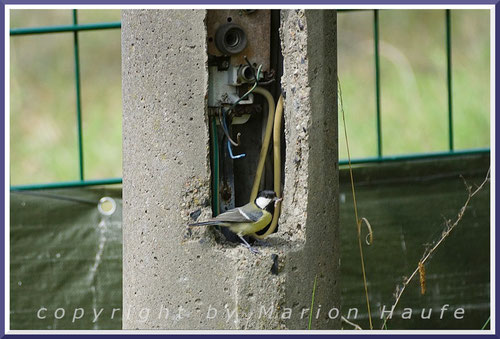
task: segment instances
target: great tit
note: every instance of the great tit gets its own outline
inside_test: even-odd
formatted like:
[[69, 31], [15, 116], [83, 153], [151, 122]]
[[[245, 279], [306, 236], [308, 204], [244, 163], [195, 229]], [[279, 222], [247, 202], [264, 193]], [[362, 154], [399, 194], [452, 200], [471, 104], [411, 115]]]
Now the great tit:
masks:
[[243, 236], [257, 232], [263, 229], [271, 222], [273, 217], [271, 212], [274, 206], [283, 199], [278, 199], [275, 192], [270, 190], [265, 190], [258, 193], [257, 198], [253, 201], [243, 206], [232, 209], [220, 214], [214, 218], [201, 222], [190, 224], [188, 226], [204, 226], [217, 225], [227, 227], [239, 237], [247, 248], [253, 253], [258, 253], [258, 250], [254, 249], [243, 237]]

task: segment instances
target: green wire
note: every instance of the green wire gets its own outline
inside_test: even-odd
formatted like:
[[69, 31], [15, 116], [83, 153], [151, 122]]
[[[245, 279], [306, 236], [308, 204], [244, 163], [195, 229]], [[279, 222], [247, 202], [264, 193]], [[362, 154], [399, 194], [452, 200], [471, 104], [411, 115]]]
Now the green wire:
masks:
[[[219, 180], [219, 159], [218, 140], [216, 120], [215, 118], [212, 118], [212, 122], [211, 126], [212, 130], [213, 148], [213, 196], [213, 204], [212, 209], [216, 217], [219, 213], [219, 207], [218, 194], [219, 190], [218, 186]], [[229, 112], [237, 106], [241, 100], [245, 99], [248, 95], [252, 93], [258, 85], [258, 81], [256, 81], [250, 90], [249, 90], [241, 97], [230, 107]], [[262, 67], [262, 64], [258, 68], [256, 75], [256, 79], [259, 79]]]
[[213, 150], [213, 167], [214, 171], [213, 176], [213, 207], [212, 205], [213, 212], [216, 217], [219, 213], [219, 207], [218, 196], [219, 188], [218, 190], [219, 168], [219, 161], [218, 140], [216, 120], [215, 118], [212, 118], [212, 128]]
[[[228, 111], [228, 113], [236, 107], [239, 103], [241, 101], [247, 97], [247, 96], [253, 92], [258, 85], [258, 81], [257, 81], [256, 81], [250, 90], [249, 90], [232, 105]], [[257, 72], [256, 77], [257, 80], [259, 79], [262, 67], [262, 65], [261, 64], [258, 68]]]

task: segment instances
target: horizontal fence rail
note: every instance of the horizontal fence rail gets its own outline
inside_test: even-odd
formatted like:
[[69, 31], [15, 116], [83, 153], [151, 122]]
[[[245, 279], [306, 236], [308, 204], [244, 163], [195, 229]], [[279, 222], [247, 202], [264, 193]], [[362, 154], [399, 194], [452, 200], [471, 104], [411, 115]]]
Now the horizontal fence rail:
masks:
[[[369, 157], [356, 159], [351, 159], [351, 164], [379, 163], [385, 162], [402, 161], [423, 160], [427, 159], [442, 158], [457, 156], [461, 156], [479, 154], [490, 154], [490, 148], [476, 148], [478, 149], [457, 150], [452, 152], [446, 151], [441, 152], [423, 153], [406, 154], [389, 156], [375, 157]], [[339, 165], [348, 165], [348, 159], [339, 160]]]
[[27, 35], [43, 34], [56, 33], [72, 32], [85, 31], [100, 30], [113, 29], [121, 29], [121, 22], [106, 22], [104, 23], [78, 24], [57, 26], [40, 27], [26, 28], [14, 28], [10, 30], [10, 36]]
[[[453, 130], [452, 61], [451, 56], [452, 52], [451, 37], [451, 13], [449, 9], [444, 10], [444, 16], [446, 36], [445, 45], [446, 50], [448, 117], [448, 151], [428, 153], [424, 153], [384, 156], [382, 150], [382, 126], [381, 93], [380, 50], [379, 9], [338, 9], [339, 13], [359, 11], [373, 11], [373, 19], [374, 57], [375, 80], [377, 156], [350, 160], [353, 164], [374, 163], [393, 161], [407, 161], [452, 156], [489, 153], [490, 149], [486, 148], [463, 150], [454, 150]], [[18, 28], [10, 29], [10, 35], [15, 36], [74, 32], [74, 52], [76, 103], [78, 150], [79, 174], [80, 180], [75, 181], [40, 184], [11, 186], [10, 190], [28, 190], [79, 187], [99, 185], [122, 184], [122, 178], [114, 178], [94, 180], [84, 180], [83, 148], [82, 129], [81, 119], [82, 115], [81, 102], [80, 70], [78, 32], [85, 31], [115, 29], [121, 29], [121, 22], [107, 22], [84, 24], [78, 24], [77, 10], [72, 10], [73, 25]], [[345, 165], [349, 162], [345, 159], [339, 160], [339, 165]]]
[[43, 184], [22, 185], [12, 186], [10, 188], [11, 191], [38, 190], [41, 189], [52, 189], [71, 188], [91, 186], [95, 186], [117, 184], [122, 184], [122, 178], [109, 178], [107, 179], [85, 180], [63, 182], [59, 182]]

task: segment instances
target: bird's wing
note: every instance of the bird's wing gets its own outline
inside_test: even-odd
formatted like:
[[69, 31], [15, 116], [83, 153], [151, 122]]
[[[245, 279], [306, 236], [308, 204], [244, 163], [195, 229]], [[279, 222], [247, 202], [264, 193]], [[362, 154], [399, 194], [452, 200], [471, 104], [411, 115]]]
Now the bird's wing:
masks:
[[[247, 205], [227, 211], [217, 216], [214, 220], [222, 222], [237, 223], [249, 223], [258, 221], [262, 217], [263, 213], [262, 211], [254, 206], [250, 209], [249, 203]], [[253, 212], [248, 212], [251, 210]]]

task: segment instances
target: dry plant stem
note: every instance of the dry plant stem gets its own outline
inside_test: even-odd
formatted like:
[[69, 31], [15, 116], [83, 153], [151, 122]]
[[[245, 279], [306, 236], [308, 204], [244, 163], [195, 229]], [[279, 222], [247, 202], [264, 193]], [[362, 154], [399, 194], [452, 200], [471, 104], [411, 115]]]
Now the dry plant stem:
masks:
[[337, 77], [338, 83], [338, 89], [343, 122], [346, 144], [350, 176], [354, 207], [357, 230], [358, 242], [360, 254], [363, 279], [369, 321], [370, 329], [373, 329], [369, 298], [366, 275], [364, 260], [363, 249], [361, 238], [361, 227], [364, 220], [369, 227], [370, 233], [370, 239], [372, 239], [372, 235], [371, 228], [369, 224], [365, 218], [360, 220], [358, 216], [357, 206], [355, 192], [353, 174], [351, 162], [349, 146], [344, 112], [343, 105], [342, 93], [339, 79]]
[[[484, 186], [489, 180], [490, 173], [490, 169], [489, 169], [483, 182], [473, 191], [471, 186], [468, 186], [464, 179], [464, 181], [468, 194], [468, 196], [464, 204], [460, 210], [454, 223], [450, 225], [450, 221], [446, 221], [446, 228], [443, 232], [440, 238], [431, 249], [425, 251], [422, 258], [416, 268], [410, 276], [409, 278], [403, 281], [403, 285], [401, 289], [398, 288], [396, 292], [396, 299], [394, 303], [390, 309], [395, 309], [399, 302], [404, 291], [411, 281], [419, 272], [419, 264], [424, 265], [429, 260], [432, 255], [436, 250], [444, 241], [449, 235], [452, 231], [459, 223], [463, 217], [464, 213], [470, 202], [471, 198], [475, 196]], [[382, 326], [383, 330], [389, 318], [385, 316]]]
[[358, 325], [348, 320], [343, 315], [341, 318], [341, 322], [342, 321], [352, 326], [356, 330], [362, 330], [362, 328]]
[[420, 262], [419, 261], [418, 266], [420, 281], [421, 293], [423, 296], [426, 292], [426, 280], [425, 267], [424, 263]]

